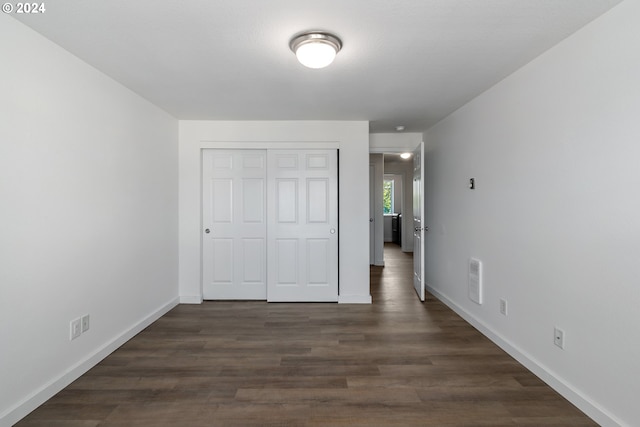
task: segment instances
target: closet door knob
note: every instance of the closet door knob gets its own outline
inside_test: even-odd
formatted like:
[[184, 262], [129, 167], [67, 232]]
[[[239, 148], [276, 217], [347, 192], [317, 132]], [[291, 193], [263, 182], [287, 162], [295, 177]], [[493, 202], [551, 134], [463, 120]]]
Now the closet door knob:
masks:
[[208, 227], [206, 230], [205, 228], [205, 233], [209, 234], [210, 233], [210, 229]]

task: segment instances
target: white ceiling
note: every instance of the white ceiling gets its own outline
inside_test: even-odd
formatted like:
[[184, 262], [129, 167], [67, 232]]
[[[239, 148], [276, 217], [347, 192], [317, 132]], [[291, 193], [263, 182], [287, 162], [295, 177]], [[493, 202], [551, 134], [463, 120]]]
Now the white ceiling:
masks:
[[[621, 0], [327, 0], [321, 1], [277, 0], [58, 0], [46, 3], [46, 13], [39, 15], [12, 15], [82, 59], [180, 119], [247, 120], [370, 120], [372, 132], [392, 132], [395, 125], [405, 125], [407, 133], [422, 131], [617, 4]], [[343, 49], [330, 67], [322, 70], [307, 69], [298, 64], [288, 45], [290, 38], [301, 30], [330, 30], [343, 40]]]

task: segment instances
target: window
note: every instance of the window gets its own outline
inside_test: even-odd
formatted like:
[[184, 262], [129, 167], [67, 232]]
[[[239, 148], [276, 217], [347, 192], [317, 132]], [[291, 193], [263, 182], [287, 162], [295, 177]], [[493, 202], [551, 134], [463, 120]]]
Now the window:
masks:
[[395, 212], [394, 205], [394, 179], [384, 179], [383, 184], [383, 214], [391, 214]]

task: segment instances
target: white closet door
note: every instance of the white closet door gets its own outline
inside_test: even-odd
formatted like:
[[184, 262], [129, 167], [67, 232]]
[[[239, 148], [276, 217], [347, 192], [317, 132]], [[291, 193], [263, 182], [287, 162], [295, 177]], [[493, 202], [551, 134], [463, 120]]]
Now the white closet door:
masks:
[[424, 239], [427, 228], [423, 224], [425, 215], [424, 212], [424, 144], [422, 141], [414, 152], [414, 169], [413, 192], [413, 214], [414, 236], [414, 252], [413, 256], [414, 264], [414, 287], [421, 301], [425, 301], [425, 288], [424, 279], [425, 275], [424, 266], [425, 262], [424, 253], [425, 244]]
[[267, 259], [268, 271], [267, 300], [272, 301], [338, 301], [338, 204], [337, 181], [337, 150], [268, 150], [268, 252]]
[[266, 298], [266, 150], [215, 150], [203, 150], [203, 299], [249, 299], [262, 300]]

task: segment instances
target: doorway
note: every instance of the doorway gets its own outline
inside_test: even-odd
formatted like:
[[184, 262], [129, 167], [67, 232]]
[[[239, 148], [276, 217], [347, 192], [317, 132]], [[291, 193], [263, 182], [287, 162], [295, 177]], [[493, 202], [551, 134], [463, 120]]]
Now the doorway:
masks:
[[370, 263], [375, 266], [386, 266], [386, 248], [391, 248], [391, 245], [398, 245], [403, 253], [412, 253], [413, 269], [413, 275], [411, 281], [420, 300], [424, 302], [425, 296], [424, 267], [424, 235], [426, 228], [423, 223], [424, 211], [424, 196], [423, 169], [424, 152], [423, 143], [420, 143], [416, 149], [412, 150], [411, 155], [402, 157], [400, 152], [370, 153], [370, 165], [381, 167], [375, 176], [370, 176], [370, 199], [374, 205], [372, 219], [381, 221], [383, 226], [373, 229], [380, 234], [374, 236], [371, 241], [372, 246], [371, 253], [381, 252], [380, 258]]

